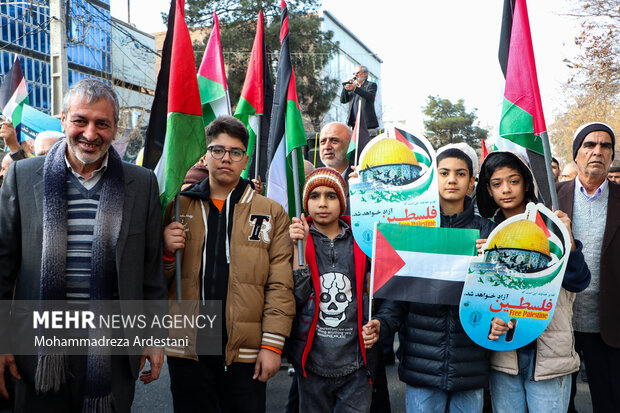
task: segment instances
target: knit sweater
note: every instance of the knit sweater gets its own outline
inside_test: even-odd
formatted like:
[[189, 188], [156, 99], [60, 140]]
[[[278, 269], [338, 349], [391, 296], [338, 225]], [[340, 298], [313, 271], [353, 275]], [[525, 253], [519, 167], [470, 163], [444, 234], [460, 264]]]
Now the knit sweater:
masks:
[[584, 194], [579, 191], [579, 186], [575, 185], [573, 218], [572, 223], [573, 237], [582, 241], [585, 260], [591, 273], [591, 281], [588, 287], [576, 296], [574, 304], [573, 324], [575, 331], [590, 333], [596, 333], [600, 331], [599, 323], [600, 319], [599, 312], [600, 272], [601, 250], [607, 219], [607, 208], [609, 196], [609, 187], [607, 186], [599, 198], [593, 201], [589, 201]]
[[100, 197], [101, 181], [91, 190], [86, 189], [72, 174], [68, 174], [67, 185], [67, 228], [66, 295], [67, 300], [75, 299], [86, 300], [90, 299], [90, 284], [93, 236], [96, 215]]

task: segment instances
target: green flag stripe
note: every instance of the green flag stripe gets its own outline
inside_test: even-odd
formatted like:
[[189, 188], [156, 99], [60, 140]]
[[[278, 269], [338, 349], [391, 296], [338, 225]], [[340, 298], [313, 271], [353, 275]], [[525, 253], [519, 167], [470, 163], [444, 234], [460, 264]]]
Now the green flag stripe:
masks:
[[[292, 159], [295, 154], [291, 154], [286, 158], [287, 166], [286, 170], [287, 174], [287, 184], [288, 192], [287, 190], [288, 200], [288, 213], [291, 218], [296, 216], [295, 204], [296, 202], [300, 204], [300, 209], [303, 213], [303, 205], [301, 204], [302, 200], [295, 201], [294, 190], [293, 172], [292, 165]], [[298, 149], [297, 153], [299, 181], [299, 192], [301, 197], [303, 187], [305, 183], [304, 167], [302, 151]]]
[[307, 141], [303, 124], [301, 113], [295, 101], [289, 100], [287, 104], [285, 125], [286, 129], [287, 149], [287, 156], [291, 153], [294, 148], [299, 148], [306, 145]]
[[203, 105], [206, 103], [225, 97], [225, 91], [223, 85], [219, 83], [215, 82], [200, 75], [198, 75], [198, 84], [200, 93], [201, 101]]
[[476, 229], [446, 228], [433, 228], [425, 227], [407, 226], [407, 235], [403, 237], [403, 226], [397, 227], [398, 224], [378, 224], [378, 229], [395, 250], [400, 251], [410, 251], [441, 254], [448, 255], [460, 255], [473, 256], [477, 254], [476, 244], [476, 240], [480, 238], [480, 231]]
[[[162, 195], [162, 205], [166, 206], [180, 190], [183, 181], [187, 172], [200, 158], [206, 151], [206, 144], [204, 136], [204, 127], [202, 119], [198, 116], [179, 113], [169, 113], [167, 122], [166, 135], [166, 166], [165, 189]], [[170, 137], [176, 137], [176, 139], [170, 139]]]
[[240, 97], [237, 105], [235, 110], [235, 114], [234, 115], [239, 118], [239, 115], [256, 115], [256, 109], [246, 100], [242, 97]]
[[255, 132], [252, 128], [250, 124], [248, 115], [240, 115], [236, 114], [235, 117], [239, 118], [243, 122], [247, 129], [249, 133], [248, 147], [246, 152], [248, 156], [247, 168], [243, 170], [241, 176], [246, 179], [248, 178], [249, 174], [249, 170], [252, 160], [254, 154], [254, 150], [256, 142], [257, 136]]
[[11, 116], [13, 125], [16, 126], [21, 123], [23, 108], [23, 104], [28, 104], [28, 100], [26, 96], [26, 99], [19, 104], [15, 107]]
[[550, 240], [549, 241], [550, 252], [560, 259], [563, 257], [563, 253], [562, 248], [555, 243]]
[[422, 153], [414, 152], [415, 154], [416, 159], [418, 162], [430, 167], [431, 163], [430, 159], [423, 154]]
[[352, 140], [351, 138], [347, 152], [347, 158], [349, 159], [351, 154], [355, 151], [356, 147], [356, 144], [353, 138]]
[[521, 146], [543, 155], [543, 146], [541, 137], [534, 134], [533, 123], [533, 116], [512, 102], [504, 98], [502, 112], [502, 117], [500, 122], [499, 135]]
[[216, 116], [211, 105], [212, 104], [207, 103], [202, 106], [203, 118], [203, 126], [209, 125], [212, 121], [216, 119]]

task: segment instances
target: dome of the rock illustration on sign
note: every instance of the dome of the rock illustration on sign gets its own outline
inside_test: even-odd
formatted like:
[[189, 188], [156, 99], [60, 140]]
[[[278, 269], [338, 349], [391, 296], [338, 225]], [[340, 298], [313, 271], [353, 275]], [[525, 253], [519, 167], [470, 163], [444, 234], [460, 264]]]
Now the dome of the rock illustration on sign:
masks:
[[489, 263], [501, 263], [521, 273], [530, 273], [539, 271], [546, 268], [551, 260], [551, 256], [549, 242], [543, 230], [534, 222], [527, 220], [521, 220], [508, 224], [498, 232], [491, 240], [485, 253], [484, 262]]
[[390, 185], [395, 185], [399, 186], [406, 185], [414, 181], [420, 177], [421, 168], [417, 160], [415, 155], [407, 145], [395, 139], [383, 139], [372, 146], [364, 156], [360, 170], [361, 183], [377, 181]]

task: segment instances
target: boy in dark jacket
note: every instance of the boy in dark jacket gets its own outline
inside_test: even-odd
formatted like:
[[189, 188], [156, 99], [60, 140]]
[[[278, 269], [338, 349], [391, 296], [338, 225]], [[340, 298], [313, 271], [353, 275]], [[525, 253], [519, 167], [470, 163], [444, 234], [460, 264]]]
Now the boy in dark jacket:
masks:
[[[366, 352], [361, 333], [367, 306], [366, 277], [366, 257], [354, 241], [348, 216], [341, 216], [346, 206], [346, 184], [338, 172], [330, 168], [319, 168], [309, 175], [303, 190], [304, 208], [312, 218], [294, 218], [290, 230], [290, 237], [294, 247], [293, 274], [295, 282], [295, 294], [298, 310], [290, 340], [290, 357], [298, 373], [299, 409], [303, 412], [369, 412], [372, 393], [366, 361]], [[300, 266], [298, 260], [298, 240], [304, 240], [305, 265]]]
[[[377, 341], [380, 331], [389, 334], [397, 330], [404, 323], [401, 346], [401, 362], [399, 368], [399, 378], [407, 384], [406, 405], [408, 412], [481, 412], [483, 405], [483, 389], [488, 383], [489, 366], [488, 351], [475, 344], [465, 333], [459, 319], [458, 305], [444, 305], [402, 302], [388, 302], [379, 310], [374, 319], [364, 326], [363, 338], [368, 347]], [[480, 229], [481, 238], [476, 245], [481, 246], [494, 227], [492, 222], [475, 214], [471, 200], [466, 194], [474, 181], [472, 160], [460, 149], [447, 149], [438, 155], [438, 182], [441, 212], [441, 227]]]

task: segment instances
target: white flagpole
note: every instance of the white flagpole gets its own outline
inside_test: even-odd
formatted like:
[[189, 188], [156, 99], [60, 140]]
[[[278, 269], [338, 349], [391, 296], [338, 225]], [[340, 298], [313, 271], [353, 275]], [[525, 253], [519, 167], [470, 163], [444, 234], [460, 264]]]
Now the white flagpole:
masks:
[[362, 98], [358, 99], [358, 109], [356, 119], [356, 133], [355, 140], [356, 144], [354, 160], [354, 165], [357, 166], [358, 164], [359, 141], [360, 131], [360, 123], [362, 102]]
[[[182, 261], [181, 249], [177, 249], [175, 252], [175, 270], [176, 290], [176, 294], [177, 302], [180, 303], [182, 302], [182, 276], [181, 278], [182, 270]], [[180, 223], [180, 196], [181, 195], [177, 194], [174, 199], [175, 203], [175, 221]]]
[[232, 116], [231, 104], [229, 94], [229, 90], [227, 87], [226, 92], [226, 100], [228, 116]]
[[374, 295], [373, 291], [374, 291], [375, 264], [376, 260], [375, 261], [376, 253], [376, 242], [377, 226], [377, 222], [375, 222], [374, 225], [373, 238], [371, 270], [371, 276], [369, 296], [369, 308], [368, 321], [372, 320], [372, 303]]
[[263, 115], [260, 115], [258, 125], [258, 130], [256, 131], [255, 152], [254, 156], [255, 160], [255, 164], [254, 179], [259, 179], [259, 173], [260, 145], [261, 131], [262, 127]]
[[558, 201], [556, 188], [553, 174], [551, 164], [551, 152], [549, 143], [549, 139], [546, 131], [541, 134], [543, 146], [546, 173], [548, 182], [551, 200], [552, 208], [550, 208], [554, 211], [558, 209]]
[[[298, 154], [299, 148], [295, 148], [293, 151], [292, 165], [293, 171], [293, 179], [295, 203], [295, 216], [301, 219], [301, 207], [299, 202], [300, 196], [299, 185]], [[299, 239], [298, 242], [298, 261], [300, 267], [304, 265], [305, 252], [303, 248], [303, 240]]]

